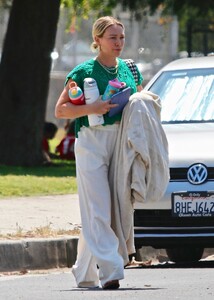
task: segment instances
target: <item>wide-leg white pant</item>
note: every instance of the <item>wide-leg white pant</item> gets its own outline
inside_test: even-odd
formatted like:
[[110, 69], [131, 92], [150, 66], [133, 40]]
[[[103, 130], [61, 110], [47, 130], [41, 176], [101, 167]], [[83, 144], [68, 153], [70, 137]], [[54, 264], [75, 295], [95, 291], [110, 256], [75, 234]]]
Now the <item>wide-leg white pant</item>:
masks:
[[82, 232], [78, 244], [78, 253], [76, 262], [72, 269], [74, 275], [78, 286], [97, 286], [100, 279], [102, 287], [107, 282], [111, 280], [119, 280], [124, 278], [124, 262], [118, 251], [118, 240], [114, 232], [111, 227], [111, 202], [109, 178], [109, 174], [108, 170], [111, 163], [117, 137], [118, 128], [118, 124], [112, 125], [82, 128], [75, 143], [75, 152], [80, 209], [82, 224]]

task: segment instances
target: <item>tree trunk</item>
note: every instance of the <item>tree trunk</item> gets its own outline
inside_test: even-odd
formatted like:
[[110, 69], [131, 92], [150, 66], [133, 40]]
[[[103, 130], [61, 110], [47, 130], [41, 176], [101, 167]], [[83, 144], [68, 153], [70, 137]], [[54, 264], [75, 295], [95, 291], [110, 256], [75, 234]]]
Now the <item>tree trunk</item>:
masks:
[[60, 4], [60, 0], [14, 0], [12, 6], [3, 50], [0, 68], [0, 141], [1, 145], [0, 150], [0, 164], [24, 166], [33, 166], [42, 163], [42, 154], [41, 143], [42, 139], [49, 82], [49, 77], [51, 66], [51, 59], [50, 55], [54, 47]]

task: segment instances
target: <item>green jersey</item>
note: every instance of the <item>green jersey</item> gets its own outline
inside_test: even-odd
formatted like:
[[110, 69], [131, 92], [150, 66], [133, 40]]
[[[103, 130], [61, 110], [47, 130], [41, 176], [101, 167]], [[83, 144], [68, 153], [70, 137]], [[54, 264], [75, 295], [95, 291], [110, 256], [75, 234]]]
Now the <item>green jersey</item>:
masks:
[[[85, 78], [92, 78], [96, 80], [100, 95], [103, 95], [109, 81], [116, 78], [120, 81], [126, 83], [126, 86], [131, 88], [131, 94], [135, 93], [137, 90], [135, 81], [131, 71], [123, 59], [118, 58], [118, 70], [116, 74], [112, 74], [106, 71], [95, 59], [91, 59], [86, 61], [79, 65], [78, 65], [67, 75], [65, 85], [70, 78], [75, 81], [79, 87], [83, 90], [83, 83]], [[76, 137], [82, 126], [89, 126], [87, 115], [76, 119]], [[117, 114], [113, 117], [109, 117], [107, 112], [104, 116], [104, 122], [103, 126], [109, 124], [113, 124], [117, 121], [121, 120], [122, 113]], [[138, 85], [142, 84], [143, 78], [141, 74], [137, 68], [138, 74]]]

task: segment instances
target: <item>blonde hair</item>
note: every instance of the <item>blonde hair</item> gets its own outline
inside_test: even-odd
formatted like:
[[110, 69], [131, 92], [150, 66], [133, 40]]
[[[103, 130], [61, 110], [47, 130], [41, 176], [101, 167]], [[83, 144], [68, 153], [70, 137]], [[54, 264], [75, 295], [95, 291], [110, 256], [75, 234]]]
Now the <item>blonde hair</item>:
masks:
[[94, 41], [93, 41], [91, 45], [91, 49], [94, 53], [95, 52], [100, 49], [99, 48], [99, 47], [95, 41], [95, 37], [102, 37], [104, 34], [107, 28], [112, 25], [116, 25], [115, 24], [120, 26], [124, 29], [125, 29], [123, 24], [118, 20], [110, 16], [105, 16], [96, 20], [94, 24], [93, 23], [92, 32], [92, 36]]

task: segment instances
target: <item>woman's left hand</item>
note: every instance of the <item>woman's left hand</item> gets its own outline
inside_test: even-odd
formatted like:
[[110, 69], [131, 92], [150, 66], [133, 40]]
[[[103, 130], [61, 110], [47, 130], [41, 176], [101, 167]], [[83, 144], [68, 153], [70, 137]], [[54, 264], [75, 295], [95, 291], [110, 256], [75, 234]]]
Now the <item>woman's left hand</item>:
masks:
[[91, 104], [93, 107], [93, 112], [96, 114], [103, 114], [101, 115], [105, 114], [110, 111], [110, 109], [118, 106], [118, 104], [112, 104], [110, 99], [108, 100], [103, 101], [102, 98], [102, 96], [100, 96], [95, 102]]

